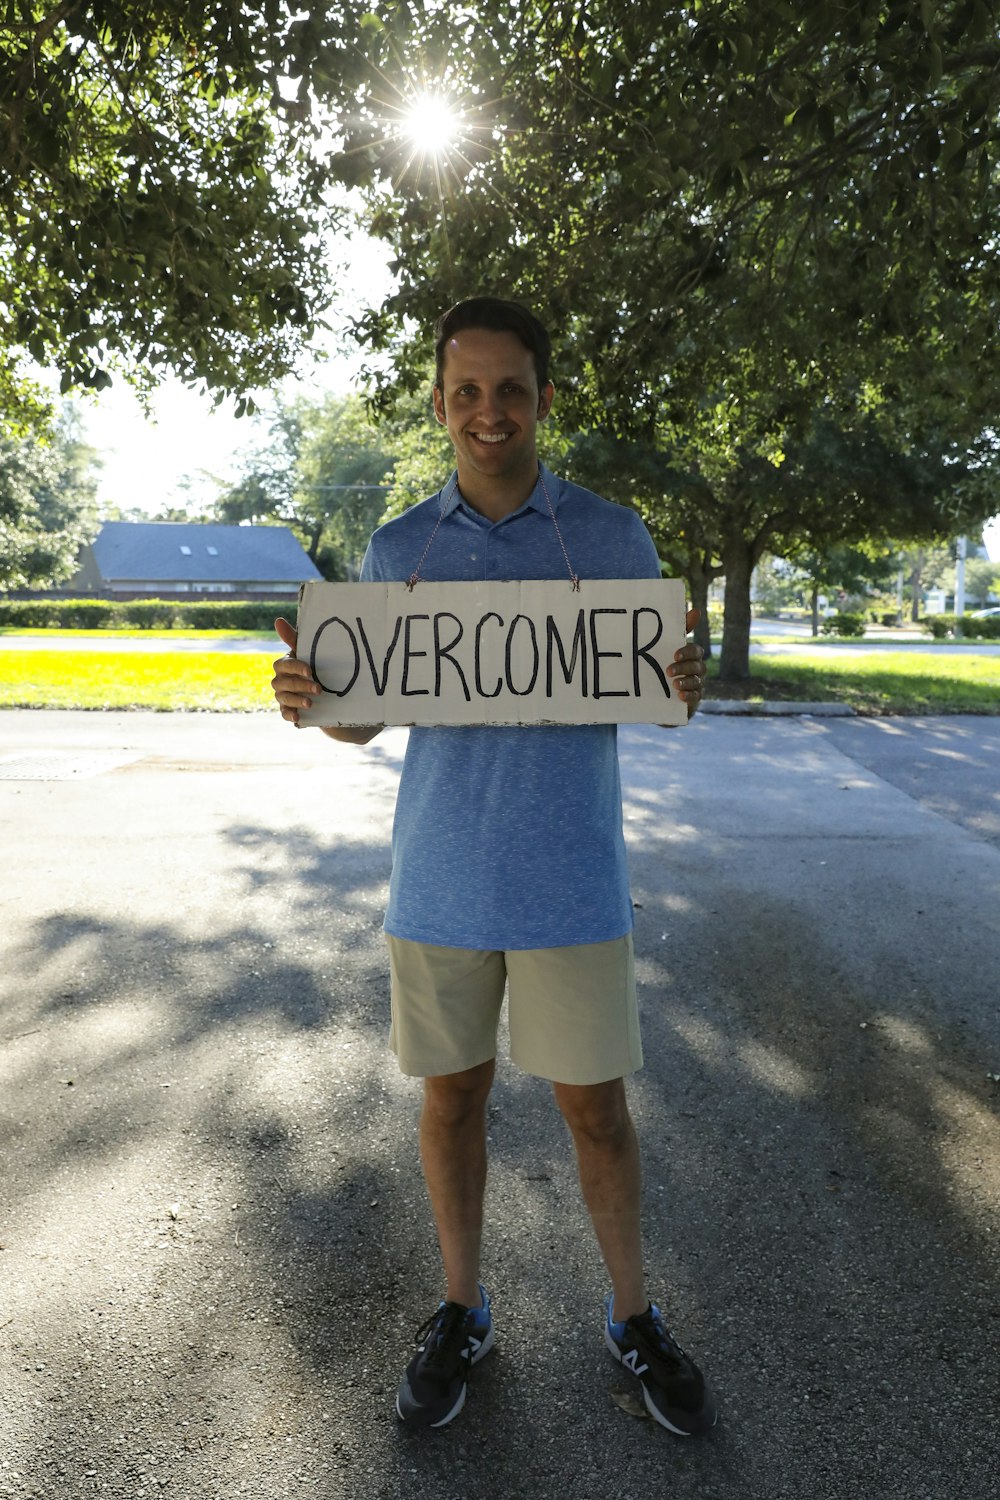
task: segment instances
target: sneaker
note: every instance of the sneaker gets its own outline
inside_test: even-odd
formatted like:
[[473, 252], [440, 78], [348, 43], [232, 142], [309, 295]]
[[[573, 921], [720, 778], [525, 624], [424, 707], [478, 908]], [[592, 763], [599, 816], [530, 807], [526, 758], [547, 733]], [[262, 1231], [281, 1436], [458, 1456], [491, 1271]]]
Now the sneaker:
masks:
[[653, 1305], [644, 1313], [619, 1323], [611, 1319], [613, 1298], [610, 1294], [605, 1302], [605, 1340], [610, 1351], [621, 1364], [641, 1381], [646, 1409], [658, 1423], [677, 1435], [691, 1435], [711, 1429], [717, 1421], [716, 1401], [699, 1370], [666, 1329], [659, 1307]]
[[480, 1284], [481, 1308], [469, 1308], [454, 1302], [441, 1302], [435, 1312], [417, 1331], [418, 1350], [409, 1363], [399, 1387], [396, 1400], [396, 1411], [401, 1420], [437, 1428], [446, 1425], [458, 1414], [464, 1405], [470, 1368], [492, 1348], [494, 1337], [489, 1298]]

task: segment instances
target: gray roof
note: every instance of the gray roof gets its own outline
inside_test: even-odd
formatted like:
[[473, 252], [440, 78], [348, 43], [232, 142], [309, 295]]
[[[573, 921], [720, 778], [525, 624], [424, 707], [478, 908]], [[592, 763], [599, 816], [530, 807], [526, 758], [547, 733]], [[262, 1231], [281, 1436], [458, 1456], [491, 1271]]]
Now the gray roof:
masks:
[[296, 538], [287, 527], [167, 523], [105, 522], [92, 546], [101, 577], [106, 580], [134, 580], [200, 582], [302, 582], [322, 577]]

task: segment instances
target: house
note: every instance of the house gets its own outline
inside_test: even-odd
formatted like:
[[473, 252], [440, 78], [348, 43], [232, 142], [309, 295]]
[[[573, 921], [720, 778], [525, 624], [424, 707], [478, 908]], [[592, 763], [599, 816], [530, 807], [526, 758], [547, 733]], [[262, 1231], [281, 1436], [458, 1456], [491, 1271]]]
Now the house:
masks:
[[69, 592], [108, 596], [181, 595], [295, 596], [301, 582], [319, 579], [322, 575], [288, 527], [181, 523], [104, 522], [96, 539], [82, 548], [78, 572], [66, 587]]

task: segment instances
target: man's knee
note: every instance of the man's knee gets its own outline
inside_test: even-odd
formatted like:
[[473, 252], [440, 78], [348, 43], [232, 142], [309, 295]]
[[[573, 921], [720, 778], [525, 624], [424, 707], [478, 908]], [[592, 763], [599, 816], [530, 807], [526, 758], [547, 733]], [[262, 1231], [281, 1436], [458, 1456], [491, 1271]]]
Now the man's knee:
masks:
[[458, 1073], [433, 1076], [424, 1079], [424, 1114], [445, 1125], [458, 1125], [482, 1113], [492, 1085], [496, 1062], [491, 1059], [485, 1063]]
[[623, 1079], [618, 1079], [594, 1085], [554, 1085], [555, 1097], [565, 1120], [575, 1138], [581, 1138], [596, 1144], [612, 1144], [622, 1141], [631, 1133], [632, 1128]]

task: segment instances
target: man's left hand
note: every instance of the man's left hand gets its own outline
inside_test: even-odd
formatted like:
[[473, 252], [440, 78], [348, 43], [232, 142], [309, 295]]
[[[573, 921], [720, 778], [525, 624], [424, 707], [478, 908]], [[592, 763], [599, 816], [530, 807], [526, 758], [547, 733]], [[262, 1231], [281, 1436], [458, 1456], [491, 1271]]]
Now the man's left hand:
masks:
[[[695, 713], [704, 696], [706, 670], [702, 646], [689, 642], [675, 653], [674, 661], [667, 669], [674, 690], [688, 708], [688, 720]], [[686, 613], [685, 627], [687, 632], [693, 631], [700, 618], [700, 610], [692, 609]]]

